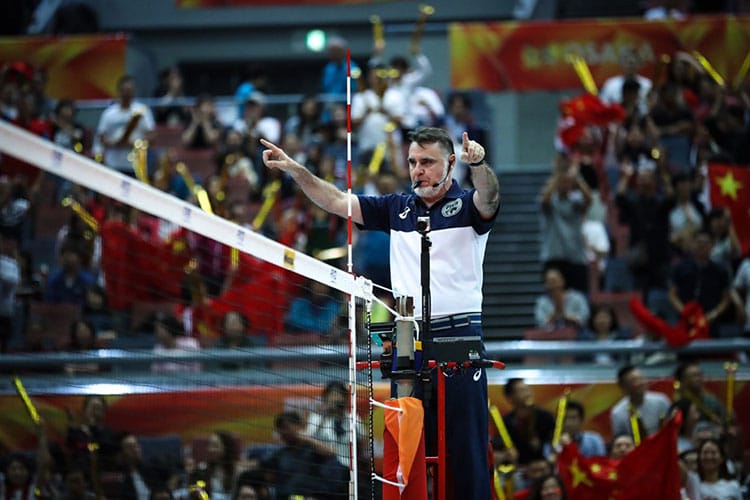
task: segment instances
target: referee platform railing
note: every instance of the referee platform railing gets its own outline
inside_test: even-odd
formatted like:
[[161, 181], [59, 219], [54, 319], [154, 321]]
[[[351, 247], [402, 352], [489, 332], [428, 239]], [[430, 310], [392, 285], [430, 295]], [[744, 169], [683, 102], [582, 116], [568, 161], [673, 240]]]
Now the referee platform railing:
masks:
[[[22, 373], [29, 391], [33, 393], [79, 393], [91, 384], [112, 384], [127, 393], [152, 392], [197, 385], [265, 385], [314, 382], [311, 377], [326, 381], [330, 376], [326, 367], [345, 364], [348, 354], [347, 345], [323, 345], [297, 347], [294, 352], [264, 347], [241, 349], [207, 349], [186, 352], [158, 353], [148, 350], [106, 349], [84, 352], [24, 353], [7, 354], [0, 357], [0, 373]], [[602, 382], [613, 381], [618, 367], [627, 363], [638, 364], [649, 377], [671, 377], [678, 357], [700, 360], [707, 378], [724, 378], [724, 361], [734, 361], [750, 352], [750, 339], [734, 338], [696, 341], [681, 348], [672, 349], [662, 342], [645, 342], [626, 340], [588, 341], [493, 341], [485, 343], [489, 359], [499, 359], [507, 364], [504, 371], [488, 370], [489, 384], [502, 383], [509, 378], [518, 376], [546, 383]], [[166, 361], [190, 363], [199, 362], [205, 369], [199, 373], [158, 374], [150, 371], [151, 364]], [[103, 368], [100, 372], [62, 376], [62, 366], [96, 364]], [[601, 353], [608, 353], [622, 362], [614, 365], [599, 365], [585, 359]], [[736, 375], [738, 380], [750, 380], [750, 363], [739, 362]], [[8, 378], [0, 378], [0, 394], [14, 393], [15, 389]], [[556, 359], [572, 357], [583, 361], [567, 364], [556, 363]], [[374, 359], [378, 359], [381, 349], [374, 345], [372, 353]], [[321, 366], [312, 371], [305, 368], [312, 361]], [[526, 357], [540, 360], [532, 365], [524, 362]], [[648, 361], [654, 355], [661, 355], [659, 362]], [[357, 354], [357, 359], [365, 359], [363, 350]], [[234, 369], [221, 368], [227, 364], [234, 365]]]

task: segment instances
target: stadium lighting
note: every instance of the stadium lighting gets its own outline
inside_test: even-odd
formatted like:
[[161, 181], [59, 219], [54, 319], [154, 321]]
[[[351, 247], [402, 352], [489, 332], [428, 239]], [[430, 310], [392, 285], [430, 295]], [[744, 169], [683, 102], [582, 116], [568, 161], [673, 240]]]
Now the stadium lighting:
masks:
[[307, 32], [305, 38], [305, 44], [308, 50], [315, 52], [320, 52], [324, 50], [326, 46], [327, 35], [326, 35], [325, 31], [318, 29], [314, 29]]

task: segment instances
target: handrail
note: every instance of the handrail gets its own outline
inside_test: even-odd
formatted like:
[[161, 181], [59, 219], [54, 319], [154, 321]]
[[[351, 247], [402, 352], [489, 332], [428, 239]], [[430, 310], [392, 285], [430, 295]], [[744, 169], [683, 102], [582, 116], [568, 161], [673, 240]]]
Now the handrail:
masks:
[[[0, 371], [58, 366], [65, 364], [78, 365], [98, 363], [114, 366], [124, 366], [169, 361], [217, 363], [226, 362], [241, 362], [263, 364], [283, 361], [290, 362], [312, 359], [325, 363], [344, 362], [348, 353], [345, 345], [295, 346], [293, 351], [288, 347], [258, 347], [238, 349], [212, 348], [192, 351], [158, 352], [142, 349], [103, 349], [81, 352], [13, 353], [0, 356]], [[683, 347], [672, 349], [663, 342], [643, 342], [634, 340], [578, 341], [486, 341], [487, 354], [489, 358], [507, 361], [523, 359], [528, 356], [556, 358], [563, 356], [584, 356], [602, 353], [626, 355], [668, 352], [683, 355], [698, 355], [735, 354], [742, 351], [750, 352], [750, 338], [728, 338], [696, 341]], [[373, 347], [373, 356], [380, 356], [379, 347]]]

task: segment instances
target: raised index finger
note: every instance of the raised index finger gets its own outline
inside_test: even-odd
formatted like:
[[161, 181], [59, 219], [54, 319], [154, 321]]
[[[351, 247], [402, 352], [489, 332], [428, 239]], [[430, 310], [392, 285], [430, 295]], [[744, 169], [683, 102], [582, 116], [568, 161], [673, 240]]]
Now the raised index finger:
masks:
[[277, 146], [269, 141], [263, 138], [260, 138], [260, 142], [265, 146], [270, 149], [274, 152], [277, 153], [281, 152], [281, 149]]
[[462, 142], [463, 150], [466, 151], [468, 150], [469, 142], [469, 140], [468, 133], [465, 131], [462, 136]]

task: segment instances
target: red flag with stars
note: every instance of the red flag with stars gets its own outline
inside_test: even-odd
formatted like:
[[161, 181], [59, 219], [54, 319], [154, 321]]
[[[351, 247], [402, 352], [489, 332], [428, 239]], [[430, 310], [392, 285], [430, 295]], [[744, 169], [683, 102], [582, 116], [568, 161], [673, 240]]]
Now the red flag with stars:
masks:
[[576, 500], [606, 500], [615, 489], [618, 477], [617, 468], [619, 461], [610, 459], [606, 457], [584, 457], [579, 452], [577, 444], [573, 442], [565, 446], [558, 456], [558, 472], [567, 492], [568, 498]]
[[743, 256], [750, 252], [750, 166], [732, 166], [724, 164], [712, 163], [708, 168], [710, 202], [713, 207], [727, 207], [730, 211], [735, 231], [740, 241]]
[[606, 457], [595, 457], [587, 458], [580, 455], [577, 445], [572, 443], [564, 447], [558, 456], [558, 471], [570, 500], [680, 500], [681, 481], [677, 453], [677, 434], [682, 422], [680, 412], [668, 421], [659, 431], [646, 439], [621, 460], [613, 460]]

